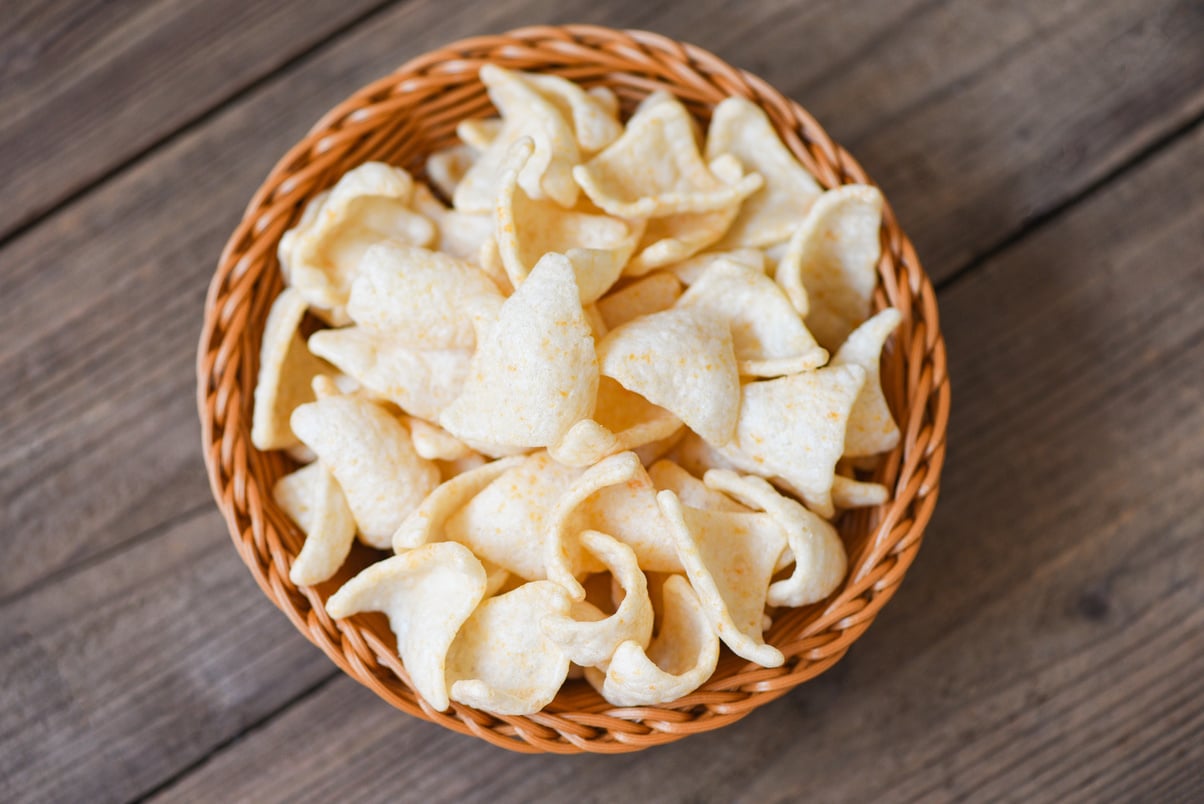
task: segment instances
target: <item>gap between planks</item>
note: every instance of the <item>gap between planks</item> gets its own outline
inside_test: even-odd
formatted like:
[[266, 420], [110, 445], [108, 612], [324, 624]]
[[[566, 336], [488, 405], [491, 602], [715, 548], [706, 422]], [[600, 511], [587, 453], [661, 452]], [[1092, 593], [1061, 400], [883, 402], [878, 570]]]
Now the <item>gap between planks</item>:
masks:
[[343, 672], [336, 668], [330, 673], [230, 736], [212, 747], [187, 765], [161, 780], [148, 790], [137, 795], [131, 801], [139, 804], [149, 800], [168, 789], [206, 764], [209, 759], [270, 724], [275, 718], [299, 703], [319, 693], [340, 676]]
[[122, 541], [88, 556], [74, 563], [62, 567], [0, 598], [0, 610], [20, 600], [45, 588], [67, 580], [117, 555], [134, 549], [145, 543], [152, 541], [175, 528], [211, 511], [216, 503], [211, 499], [207, 499], [204, 503], [192, 506], [182, 511], [160, 520], [152, 525]]
[[62, 213], [107, 183], [168, 147], [175, 141], [200, 128], [231, 106], [276, 80], [282, 74], [288, 72], [333, 45], [344, 36], [396, 7], [406, 4], [410, 0], [384, 0], [344, 23], [332, 29], [323, 36], [276, 66], [240, 85], [232, 85], [230, 92], [131, 154], [117, 161], [95, 177], [71, 189], [27, 220], [0, 234], [0, 251], [50, 219]]
[[1204, 110], [1191, 118], [1156, 137], [1113, 168], [1060, 201], [1022, 221], [1020, 225], [946, 276], [933, 284], [938, 295], [1021, 242], [1031, 235], [1054, 223], [1062, 216], [1080, 203], [1088, 200], [1127, 174], [1137, 169], [1182, 138], [1190, 136], [1194, 130], [1204, 122]]

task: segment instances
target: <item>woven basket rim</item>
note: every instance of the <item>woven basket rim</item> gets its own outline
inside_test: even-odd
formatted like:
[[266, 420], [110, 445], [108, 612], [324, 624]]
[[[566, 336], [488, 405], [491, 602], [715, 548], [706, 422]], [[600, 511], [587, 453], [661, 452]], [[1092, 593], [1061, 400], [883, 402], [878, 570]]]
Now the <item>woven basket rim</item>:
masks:
[[740, 94], [764, 108], [786, 144], [827, 189], [845, 183], [873, 183], [861, 168], [803, 108], [754, 75], [734, 68], [706, 50], [650, 32], [585, 25], [524, 27], [502, 34], [464, 39], [416, 57], [391, 74], [363, 87], [326, 114], [274, 167], [251, 200], [222, 253], [207, 296], [197, 360], [198, 400], [205, 460], [212, 491], [242, 560], [269, 599], [344, 671], [401, 710], [514, 751], [564, 753], [633, 751], [728, 725], [834, 665], [893, 595], [917, 552], [938, 496], [950, 403], [949, 382], [934, 290], [887, 202], [883, 208], [882, 249], [874, 309], [894, 305], [904, 316], [883, 364], [883, 387], [900, 423], [902, 442], [881, 461], [874, 478], [891, 488], [891, 498], [880, 507], [847, 513], [840, 523], [842, 534], [867, 534], [840, 589], [823, 603], [782, 613], [768, 636], [788, 658], [781, 668], [763, 668], [726, 655], [711, 680], [695, 693], [663, 706], [619, 709], [579, 693], [568, 696], [578, 706], [566, 710], [558, 698], [548, 710], [526, 717], [493, 716], [455, 703], [447, 713], [435, 712], [414, 692], [392, 645], [369, 615], [336, 622], [325, 615], [323, 587], [297, 588], [287, 577], [299, 535], [274, 503], [266, 476], [281, 471], [281, 457], [257, 452], [249, 441], [250, 403], [263, 318], [279, 284], [276, 245], [307, 199], [368, 152], [403, 145], [416, 137], [412, 120], [400, 120], [396, 111], [409, 103], [441, 119], [480, 101], [475, 68], [485, 61], [499, 61], [526, 69], [587, 70], [594, 81], [637, 94], [660, 84], [700, 112], [724, 95]]

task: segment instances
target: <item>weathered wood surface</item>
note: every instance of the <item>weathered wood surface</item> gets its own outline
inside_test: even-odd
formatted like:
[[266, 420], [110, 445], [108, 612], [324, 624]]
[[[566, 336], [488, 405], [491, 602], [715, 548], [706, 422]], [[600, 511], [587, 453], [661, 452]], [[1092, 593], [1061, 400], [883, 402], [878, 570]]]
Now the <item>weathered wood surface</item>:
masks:
[[[74, 801], [125, 800], [144, 793], [191, 761], [285, 704], [330, 673], [332, 665], [299, 636], [274, 607], [265, 603], [222, 533], [223, 523], [216, 510], [207, 510], [166, 528], [156, 537], [97, 562], [63, 580], [19, 598], [0, 609], [0, 675], [5, 679], [0, 689], [0, 799]], [[24, 794], [14, 799], [4, 791]]]
[[[0, 213], [0, 231], [62, 206], [0, 247], [0, 488], [0, 799], [119, 800], [157, 791], [182, 800], [411, 795], [525, 798], [562, 791], [599, 799], [633, 791], [670, 798], [948, 798], [1169, 797], [1203, 793], [1201, 566], [1204, 369], [1200, 332], [1204, 50], [1204, 9], [1196, 2], [937, 3], [881, 2], [626, 4], [515, 2], [466, 5], [410, 0], [382, 8], [349, 2], [316, 17], [302, 5], [260, 4], [244, 11], [183, 2], [91, 8], [47, 3], [0, 32], [0, 129], [0, 173], [11, 193]], [[838, 669], [727, 731], [624, 759], [520, 759], [400, 716], [341, 676], [263, 599], [239, 563], [207, 494], [194, 410], [192, 360], [205, 284], [222, 243], [266, 169], [330, 105], [407, 58], [458, 36], [562, 20], [642, 27], [698, 43], [763, 76], [805, 104], [881, 181], [935, 278], [959, 277], [941, 294], [956, 406], [944, 494], [919, 563], [881, 619]], [[30, 77], [68, 72], [79, 58], [106, 83], [80, 75], [39, 96]], [[61, 141], [46, 120], [64, 120], [92, 134]], [[70, 93], [125, 99], [106, 110]], [[35, 166], [54, 181], [30, 190]], [[94, 43], [106, 42], [102, 60], [87, 62]]]
[[7, 3], [0, 13], [0, 147], [5, 199], [0, 208], [0, 238], [108, 175], [115, 168], [309, 50], [382, 4], [382, 0], [325, 0], [301, 3], [249, 3], [236, 0], [150, 0], [141, 3], [68, 0], [20, 0]]

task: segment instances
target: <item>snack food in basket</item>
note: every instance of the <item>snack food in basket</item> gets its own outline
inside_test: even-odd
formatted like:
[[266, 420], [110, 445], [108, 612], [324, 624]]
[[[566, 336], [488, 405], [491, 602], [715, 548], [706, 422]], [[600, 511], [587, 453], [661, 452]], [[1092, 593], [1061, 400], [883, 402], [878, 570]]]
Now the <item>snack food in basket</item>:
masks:
[[[334, 575], [354, 538], [393, 554], [352, 577], [326, 604], [334, 618], [369, 610], [386, 612], [414, 687], [436, 711], [458, 703], [502, 715], [530, 714], [549, 704], [575, 665], [614, 706], [663, 704], [693, 691], [714, 672], [721, 642], [737, 655], [767, 667], [781, 665], [784, 655], [762, 637], [769, 612], [821, 601], [842, 582], [846, 551], [831, 520], [839, 508], [880, 503], [886, 489], [836, 473], [842, 457], [864, 459], [893, 448], [899, 434], [879, 385], [878, 358], [900, 316], [889, 308], [870, 319], [881, 202], [876, 188], [858, 185], [825, 192], [782, 144], [761, 109], [737, 97], [718, 105], [705, 138], [685, 106], [667, 93], [653, 93], [624, 125], [612, 97], [554, 77], [488, 66], [480, 72], [502, 119], [466, 121], [457, 129], [464, 144], [429, 157], [428, 177], [451, 208], [399, 167], [366, 162], [313, 200], [279, 247], [286, 282], [265, 344], [253, 422], [265, 448], [308, 447], [317, 459], [277, 484], [277, 501], [308, 535], [293, 580], [311, 585]], [[298, 322], [306, 307], [325, 326], [301, 341]], [[611, 585], [610, 600], [586, 592]]]

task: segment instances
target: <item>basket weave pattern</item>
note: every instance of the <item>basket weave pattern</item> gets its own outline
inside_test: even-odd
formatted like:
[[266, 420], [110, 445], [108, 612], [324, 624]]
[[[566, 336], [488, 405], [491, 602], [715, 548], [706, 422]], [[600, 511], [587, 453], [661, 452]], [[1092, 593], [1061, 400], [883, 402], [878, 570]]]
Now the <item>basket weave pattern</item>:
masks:
[[945, 353], [933, 288], [887, 204], [884, 210], [876, 308], [896, 306], [904, 318], [883, 359], [881, 383], [903, 433], [900, 445], [882, 460], [873, 477], [892, 490], [885, 505], [846, 513], [838, 524], [849, 552], [849, 573], [840, 589], [825, 603], [779, 613], [766, 638], [787, 656], [784, 666], [764, 669], [725, 652], [711, 681], [689, 696], [661, 707], [613, 708], [583, 682], [570, 682], [545, 711], [526, 717], [498, 717], [454, 703], [447, 713], [436, 712], [414, 693], [383, 618], [372, 614], [335, 622], [325, 614], [323, 602], [333, 589], [295, 587], [287, 575], [303, 537], [271, 499], [272, 484], [293, 467], [283, 455], [259, 453], [249, 442], [250, 420], [261, 333], [270, 306], [282, 285], [275, 253], [280, 236], [297, 221], [306, 202], [348, 169], [373, 158], [420, 173], [427, 152], [452, 144], [457, 121], [494, 113], [477, 73], [483, 63], [558, 74], [583, 84], [609, 86], [629, 110], [653, 89], [669, 89], [704, 121], [718, 100], [740, 94], [763, 106], [787, 146], [825, 187], [871, 182], [858, 164], [801, 108], [760, 79], [728, 65], [706, 51], [650, 33], [583, 26], [529, 28], [461, 41], [413, 60], [394, 73], [366, 87], [332, 110], [277, 164], [254, 197], [223, 252], [208, 295], [198, 357], [198, 394], [204, 452], [213, 491], [240, 555], [267, 596], [343, 670], [401, 710], [515, 751], [626, 753], [727, 725], [831, 667], [866, 629], [897, 588], [917, 552], [937, 498], [950, 402]]

